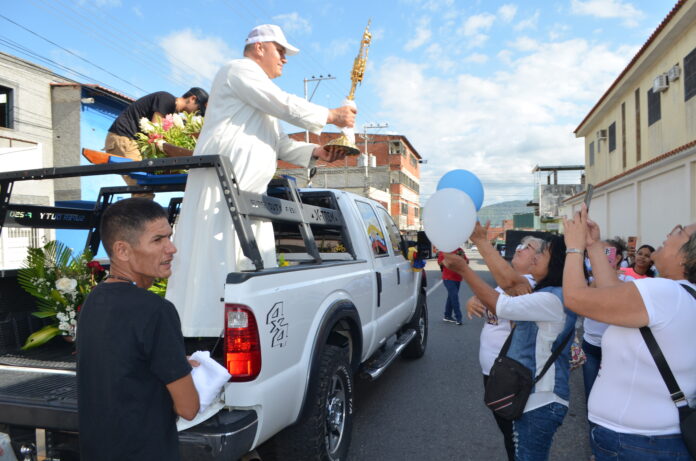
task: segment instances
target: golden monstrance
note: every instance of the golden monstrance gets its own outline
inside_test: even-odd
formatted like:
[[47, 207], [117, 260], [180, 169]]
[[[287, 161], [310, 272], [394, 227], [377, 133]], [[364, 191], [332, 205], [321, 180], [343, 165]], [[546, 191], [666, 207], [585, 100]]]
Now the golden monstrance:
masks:
[[[369, 31], [370, 20], [367, 25], [363, 34], [358, 54], [354, 61], [353, 67], [351, 73], [351, 79], [352, 83], [350, 92], [343, 104], [355, 107], [354, 96], [357, 85], [361, 83], [363, 79], [368, 55], [368, 50], [371, 40], [371, 35]], [[323, 148], [330, 152], [346, 153], [344, 155], [358, 155], [360, 152], [355, 143], [355, 139], [354, 128], [341, 128], [342, 135], [338, 137], [326, 144]]]

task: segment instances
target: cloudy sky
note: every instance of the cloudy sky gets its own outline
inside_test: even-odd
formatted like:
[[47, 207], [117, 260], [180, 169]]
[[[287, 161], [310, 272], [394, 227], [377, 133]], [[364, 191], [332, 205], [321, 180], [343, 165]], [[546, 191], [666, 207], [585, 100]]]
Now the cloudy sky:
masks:
[[[407, 0], [336, 2], [328, 0], [209, 0], [154, 2], [127, 0], [26, 0], [6, 2], [0, 16], [0, 50], [40, 64], [83, 83], [98, 83], [134, 97], [163, 89], [179, 95], [191, 86], [209, 87], [216, 70], [227, 60], [240, 57], [244, 39], [254, 25], [273, 22], [283, 27], [290, 42], [301, 49], [301, 54], [291, 57], [277, 83], [285, 90], [303, 96], [305, 78], [330, 74], [336, 78], [308, 88], [314, 102], [335, 108], [349, 92], [350, 72], [364, 27], [371, 18], [373, 37], [365, 79], [356, 92], [359, 132], [364, 124], [388, 122], [389, 127], [378, 132], [405, 135], [427, 162], [422, 171], [421, 204], [433, 193], [438, 179], [450, 169], [463, 168], [476, 173], [485, 185], [485, 205], [507, 200], [530, 199], [536, 179], [530, 172], [535, 165], [583, 164], [582, 140], [574, 139], [574, 129], [675, 4], [675, 0], [527, 0], [523, 2], [440, 0]], [[560, 177], [565, 182], [578, 182], [578, 175], [568, 173]]]

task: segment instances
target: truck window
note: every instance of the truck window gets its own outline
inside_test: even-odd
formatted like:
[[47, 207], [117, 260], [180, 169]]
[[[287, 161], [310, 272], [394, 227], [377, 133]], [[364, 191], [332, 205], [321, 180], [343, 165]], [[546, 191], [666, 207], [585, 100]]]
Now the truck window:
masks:
[[378, 213], [385, 224], [389, 237], [393, 251], [394, 255], [401, 255], [401, 235], [398, 228], [389, 214], [383, 208], [378, 208]]
[[370, 241], [373, 252], [375, 256], [383, 256], [388, 254], [388, 248], [382, 227], [371, 205], [365, 202], [355, 200], [364, 224], [364, 229]]

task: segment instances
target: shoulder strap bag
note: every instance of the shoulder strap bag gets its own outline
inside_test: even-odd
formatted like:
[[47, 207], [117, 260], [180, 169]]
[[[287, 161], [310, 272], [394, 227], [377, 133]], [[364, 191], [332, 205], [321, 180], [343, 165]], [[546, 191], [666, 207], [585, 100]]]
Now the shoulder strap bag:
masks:
[[[666, 360], [649, 327], [641, 327], [640, 331], [646, 344], [669, 391], [672, 401], [678, 409], [680, 421], [681, 434], [688, 451], [692, 457], [696, 458], [696, 410], [689, 407], [688, 402], [684, 394], [681, 390]], [[682, 284], [682, 287], [686, 290], [696, 299], [696, 291], [690, 287]]]
[[513, 328], [494, 363], [490, 371], [484, 394], [484, 401], [489, 408], [500, 417], [509, 420], [517, 419], [522, 415], [533, 386], [541, 379], [566, 346], [574, 332], [572, 327], [563, 342], [552, 353], [538, 376], [532, 380], [532, 372], [525, 366], [519, 362], [506, 356], [511, 343], [515, 328]]

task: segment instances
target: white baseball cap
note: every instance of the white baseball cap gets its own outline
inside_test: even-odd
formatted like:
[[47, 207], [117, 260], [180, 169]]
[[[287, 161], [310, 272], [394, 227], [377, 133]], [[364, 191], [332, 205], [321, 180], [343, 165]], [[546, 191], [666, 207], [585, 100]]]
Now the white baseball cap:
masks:
[[246, 45], [259, 42], [275, 42], [284, 47], [288, 56], [298, 54], [299, 49], [289, 44], [286, 39], [283, 32], [279, 26], [271, 24], [265, 24], [254, 27], [251, 31], [245, 41]]

